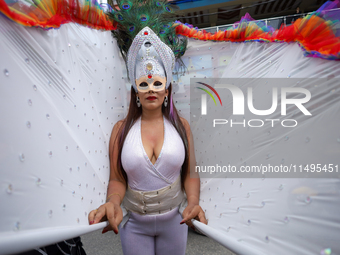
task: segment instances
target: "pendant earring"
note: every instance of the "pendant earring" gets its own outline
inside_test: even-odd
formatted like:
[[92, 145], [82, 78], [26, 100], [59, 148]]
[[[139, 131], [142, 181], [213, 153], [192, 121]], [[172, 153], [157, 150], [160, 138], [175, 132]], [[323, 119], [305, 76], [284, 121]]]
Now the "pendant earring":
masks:
[[138, 96], [137, 95], [136, 102], [138, 107], [140, 107], [141, 106], [140, 101]]
[[166, 96], [164, 100], [164, 106], [167, 107], [168, 101], [168, 96]]

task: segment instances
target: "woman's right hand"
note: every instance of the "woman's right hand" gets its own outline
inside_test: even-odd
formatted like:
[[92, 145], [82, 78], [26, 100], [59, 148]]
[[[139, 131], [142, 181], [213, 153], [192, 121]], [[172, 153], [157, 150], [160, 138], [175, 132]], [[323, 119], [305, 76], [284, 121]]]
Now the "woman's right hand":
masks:
[[99, 208], [90, 212], [88, 217], [90, 225], [109, 220], [109, 225], [103, 229], [102, 233], [105, 233], [111, 230], [113, 230], [117, 235], [118, 233], [118, 226], [121, 222], [123, 218], [123, 213], [121, 207], [117, 204], [115, 204], [111, 202], [107, 202], [99, 207]]

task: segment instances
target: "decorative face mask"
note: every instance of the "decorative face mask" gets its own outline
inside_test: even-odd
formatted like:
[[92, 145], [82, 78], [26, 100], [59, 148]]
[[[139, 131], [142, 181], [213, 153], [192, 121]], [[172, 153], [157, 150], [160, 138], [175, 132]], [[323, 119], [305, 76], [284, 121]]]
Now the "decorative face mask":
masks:
[[[161, 40], [149, 27], [145, 27], [138, 33], [133, 41], [131, 46], [129, 49], [127, 58], [129, 78], [131, 82], [135, 81], [133, 86], [136, 92], [148, 92], [151, 88], [156, 91], [164, 90], [164, 84], [166, 89], [167, 89], [172, 79], [172, 73], [175, 63], [175, 57], [170, 47], [165, 44]], [[156, 83], [156, 78], [163, 84]]]
[[164, 90], [166, 86], [166, 78], [158, 75], [156, 75], [151, 78], [148, 78], [148, 76], [142, 76], [138, 79], [136, 79], [137, 89], [139, 93], [146, 93], [152, 90], [155, 92], [164, 91]]

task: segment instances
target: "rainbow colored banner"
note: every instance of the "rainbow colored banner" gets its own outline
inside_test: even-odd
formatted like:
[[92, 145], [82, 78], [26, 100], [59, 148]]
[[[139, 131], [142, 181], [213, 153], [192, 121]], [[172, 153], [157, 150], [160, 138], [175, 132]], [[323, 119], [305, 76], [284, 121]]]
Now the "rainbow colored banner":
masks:
[[330, 11], [332, 9], [340, 7], [339, 0], [332, 2], [327, 2], [315, 12], [297, 20], [291, 25], [285, 26], [281, 26], [281, 28], [276, 30], [269, 26], [266, 26], [263, 21], [257, 21], [251, 18], [249, 14], [243, 17], [240, 22], [236, 22], [234, 26], [230, 27], [224, 31], [218, 31], [215, 33], [210, 33], [203, 30], [199, 30], [188, 24], [183, 24], [177, 21], [174, 25], [176, 26], [176, 33], [191, 38], [208, 41], [253, 42], [251, 41], [268, 42], [298, 42], [304, 51], [306, 56], [334, 60], [340, 60], [340, 38], [335, 27], [340, 23], [340, 10]]
[[[200, 40], [240, 42], [251, 42], [255, 41], [262, 42], [297, 42], [305, 52], [305, 56], [334, 60], [340, 60], [340, 32], [335, 29], [340, 21], [340, 10], [332, 10], [340, 7], [339, 0], [327, 2], [315, 12], [297, 20], [291, 25], [286, 26], [282, 25], [280, 29], [274, 29], [263, 22], [252, 19], [249, 14], [245, 16], [238, 22], [224, 31], [219, 31], [215, 33], [211, 33], [195, 28], [189, 24], [183, 24], [178, 21], [174, 23], [176, 34]], [[116, 30], [118, 23], [110, 18], [101, 7], [96, 0], [85, 0], [84, 4], [77, 0], [38, 0], [27, 4], [19, 1], [11, 2], [8, 0], [0, 0], [0, 10], [5, 16], [18, 23], [25, 26], [29, 26], [40, 27], [45, 29], [58, 28], [63, 24], [72, 22], [87, 26], [94, 29], [105, 30]]]
[[77, 23], [94, 29], [103, 30], [115, 30], [117, 26], [117, 23], [110, 20], [98, 3], [97, 1], [85, 0], [83, 4], [77, 0], [39, 0], [32, 2], [25, 2], [17, 1], [13, 2], [2, 0], [0, 0], [0, 12], [10, 19], [24, 26], [39, 27], [46, 29], [54, 28], [58, 28], [63, 24], [71, 22]]

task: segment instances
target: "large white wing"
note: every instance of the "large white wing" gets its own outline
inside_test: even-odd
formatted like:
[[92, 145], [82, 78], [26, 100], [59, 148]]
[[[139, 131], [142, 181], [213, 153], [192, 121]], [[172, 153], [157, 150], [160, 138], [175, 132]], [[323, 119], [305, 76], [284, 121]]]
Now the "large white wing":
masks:
[[1, 203], [0, 212], [0, 254], [6, 254], [19, 252], [70, 238], [103, 227], [104, 223], [97, 226], [88, 226], [87, 214], [105, 202], [109, 173], [108, 144], [113, 124], [125, 116], [128, 102], [126, 84], [123, 75], [124, 65], [119, 55], [119, 50], [110, 32], [103, 32], [72, 24], [67, 24], [58, 29], [45, 31], [39, 28], [29, 28], [21, 26], [1, 16], [0, 21], [0, 106], [1, 110], [0, 141]]
[[[277, 166], [300, 162], [307, 165], [316, 160], [323, 166], [330, 164], [337, 165], [331, 178], [294, 178], [294, 174], [289, 175], [290, 179], [277, 174], [277, 178], [269, 178], [267, 173], [258, 178], [232, 178], [227, 174], [201, 173], [201, 196], [200, 203], [204, 210], [209, 221], [208, 227], [196, 222], [196, 227], [238, 254], [339, 254], [340, 219], [337, 215], [340, 208], [340, 183], [339, 179], [340, 147], [340, 62], [311, 58], [306, 58], [297, 43], [287, 44], [265, 43], [221, 43], [190, 40], [188, 50], [184, 57], [184, 62], [190, 71], [179, 79], [180, 88], [185, 91], [189, 90], [190, 78], [216, 78], [229, 78], [230, 82], [250, 78], [266, 81], [270, 78], [279, 81], [286, 79], [287, 85], [292, 80], [311, 92], [312, 98], [310, 108], [314, 115], [307, 119], [295, 114], [299, 109], [289, 116], [275, 116], [279, 119], [299, 119], [298, 127], [294, 128], [271, 127], [255, 128], [227, 128], [222, 125], [218, 128], [212, 128], [212, 123], [191, 113], [186, 112], [191, 121], [191, 127], [194, 137], [197, 166], [217, 165], [224, 161], [235, 167], [268, 165]], [[262, 102], [262, 107], [271, 105], [271, 88], [267, 90], [263, 81], [262, 86], [255, 88], [261, 93], [254, 97], [256, 102]], [[232, 102], [222, 98], [225, 115], [223, 117], [229, 120], [238, 116], [232, 116]], [[184, 106], [187, 99], [183, 98], [181, 102]], [[317, 172], [308, 177], [318, 177]]]

